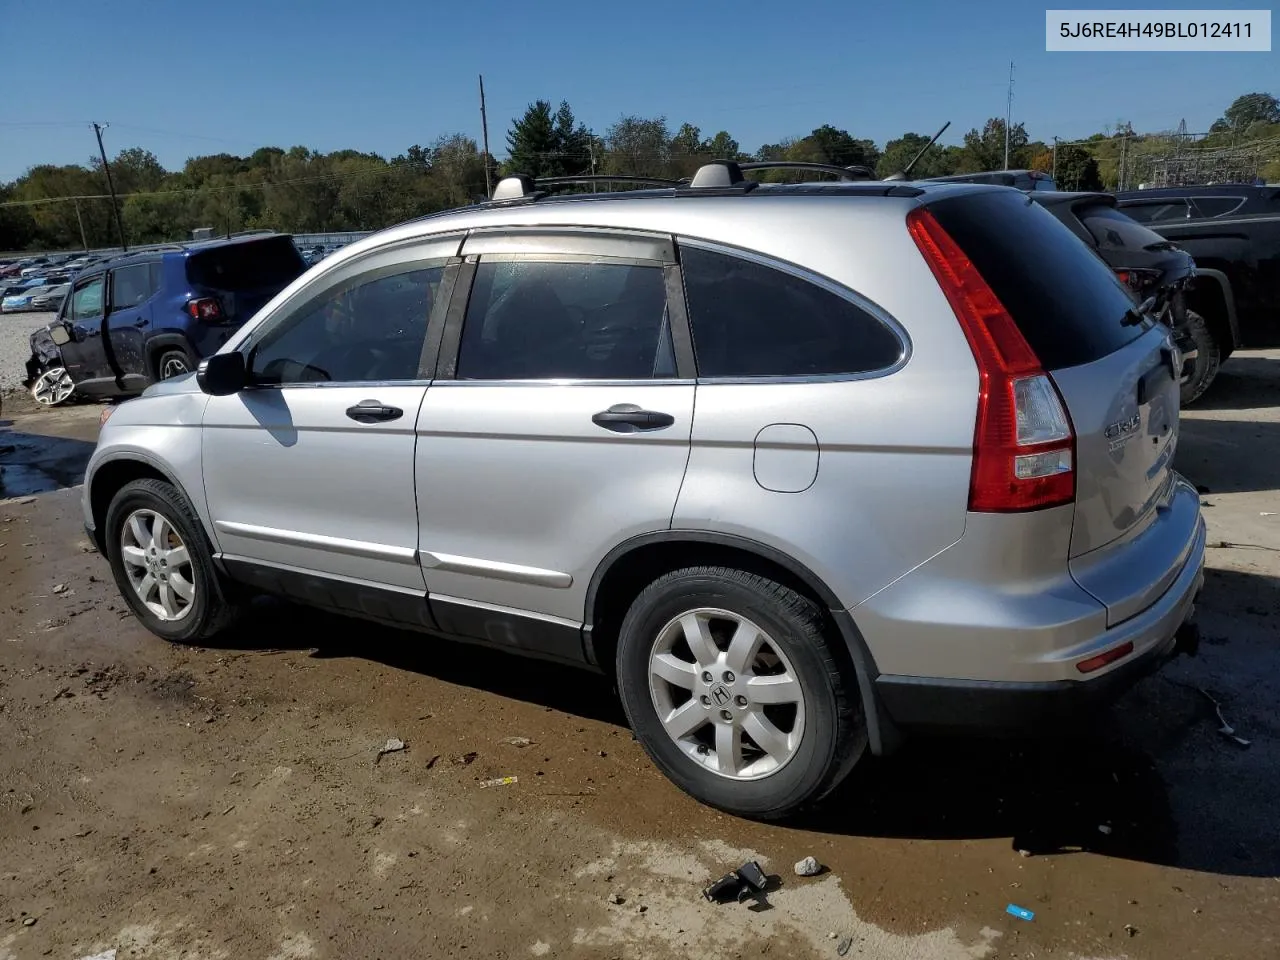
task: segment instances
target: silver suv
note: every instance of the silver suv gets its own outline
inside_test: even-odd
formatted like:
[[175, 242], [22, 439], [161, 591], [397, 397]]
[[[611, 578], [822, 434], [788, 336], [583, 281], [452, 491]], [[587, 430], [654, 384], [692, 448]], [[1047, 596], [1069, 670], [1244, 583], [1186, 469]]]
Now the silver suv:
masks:
[[228, 626], [250, 592], [264, 591], [343, 613], [613, 673], [632, 728], [657, 765], [693, 797], [742, 816], [780, 818], [832, 791], [865, 752], [884, 753], [909, 729], [1018, 726], [1065, 716], [1117, 693], [1189, 639], [1206, 544], [1197, 492], [1171, 469], [1178, 429], [1178, 356], [1165, 328], [1137, 314], [1123, 285], [1060, 223], [1016, 189], [968, 184], [839, 183], [757, 184], [722, 162], [683, 184], [609, 195], [553, 195], [523, 177], [502, 182], [494, 201], [393, 227], [345, 247], [284, 289], [194, 375], [157, 384], [107, 418], [85, 479], [84, 518], [135, 615], [161, 638], [194, 643]]

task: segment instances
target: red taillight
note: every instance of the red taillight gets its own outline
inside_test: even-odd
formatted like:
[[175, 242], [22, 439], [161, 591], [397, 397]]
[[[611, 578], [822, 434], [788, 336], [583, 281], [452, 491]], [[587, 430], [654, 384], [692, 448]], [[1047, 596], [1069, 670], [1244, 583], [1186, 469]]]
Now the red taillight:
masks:
[[205, 321], [221, 319], [222, 311], [219, 301], [214, 298], [201, 298], [188, 301], [186, 307], [190, 316], [195, 319]]
[[979, 373], [979, 393], [968, 509], [977, 512], [1015, 512], [1042, 509], [1075, 501], [1074, 432], [1060, 395], [1014, 321], [975, 266], [927, 209], [919, 208], [908, 215], [908, 229], [952, 307], [970, 345]]

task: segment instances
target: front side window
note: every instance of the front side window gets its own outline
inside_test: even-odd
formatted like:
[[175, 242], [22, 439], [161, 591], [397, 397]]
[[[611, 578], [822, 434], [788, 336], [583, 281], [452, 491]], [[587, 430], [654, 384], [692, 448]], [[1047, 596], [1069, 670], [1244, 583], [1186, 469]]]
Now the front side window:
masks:
[[547, 261], [498, 259], [482, 261], [477, 268], [463, 328], [457, 371], [458, 380], [523, 380], [536, 379], [641, 380], [676, 376], [661, 265], [620, 261]]
[[699, 377], [718, 378], [850, 375], [890, 368], [902, 358], [903, 344], [887, 326], [863, 308], [825, 288], [793, 274], [729, 254], [685, 246], [681, 258]]
[[97, 276], [84, 282], [76, 287], [72, 299], [72, 320], [82, 320], [101, 316], [103, 312], [104, 288], [104, 276]]
[[253, 381], [258, 384], [347, 383], [420, 380], [419, 366], [430, 316], [444, 268], [441, 264], [365, 274], [332, 288], [271, 327], [250, 349], [249, 364]]
[[112, 273], [112, 283], [111, 298], [112, 310], [126, 309], [140, 305], [150, 298], [152, 293], [150, 264], [143, 263], [115, 269]]

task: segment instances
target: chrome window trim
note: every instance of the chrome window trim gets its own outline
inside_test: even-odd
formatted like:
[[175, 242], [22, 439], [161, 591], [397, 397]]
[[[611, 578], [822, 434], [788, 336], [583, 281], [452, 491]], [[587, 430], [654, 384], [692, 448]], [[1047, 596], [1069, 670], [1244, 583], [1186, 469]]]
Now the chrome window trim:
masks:
[[462, 246], [462, 255], [469, 257], [479, 255], [487, 257], [497, 254], [539, 254], [584, 255], [590, 257], [621, 257], [670, 263], [675, 261], [675, 243], [670, 233], [615, 228], [599, 225], [509, 225], [472, 228]]
[[[678, 235], [677, 244], [734, 257], [785, 273], [819, 287], [861, 309], [890, 330], [899, 342], [901, 350], [898, 360], [889, 366], [861, 372], [811, 375], [776, 375], [709, 377], [697, 376], [696, 383], [700, 385], [780, 383], [829, 383], [879, 379], [896, 373], [906, 366], [912, 356], [912, 342], [905, 328], [883, 308], [863, 295], [832, 279], [791, 262], [728, 244]], [[690, 311], [689, 324], [696, 354], [696, 336], [694, 319]]]
[[432, 389], [439, 387], [512, 387], [516, 386], [543, 387], [566, 387], [589, 386], [616, 387], [683, 386], [693, 386], [697, 382], [692, 379], [586, 379], [560, 378], [553, 379], [458, 380], [433, 380], [430, 385]]

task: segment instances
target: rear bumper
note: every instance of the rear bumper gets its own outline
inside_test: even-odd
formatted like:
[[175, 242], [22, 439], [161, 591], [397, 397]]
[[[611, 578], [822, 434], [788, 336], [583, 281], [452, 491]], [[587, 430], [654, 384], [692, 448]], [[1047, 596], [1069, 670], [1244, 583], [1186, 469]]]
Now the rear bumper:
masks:
[[1135, 651], [1105, 670], [1086, 678], [1031, 682], [970, 680], [882, 675], [876, 681], [877, 693], [886, 712], [901, 729], [1018, 730], [1072, 723], [1100, 705], [1111, 702], [1183, 649], [1193, 653], [1197, 635], [1191, 621], [1197, 596], [1203, 585], [1206, 530], [1200, 519], [1192, 549], [1173, 583], [1155, 604], [1142, 613], [1098, 635], [1089, 646], [1102, 652], [1131, 641]]

